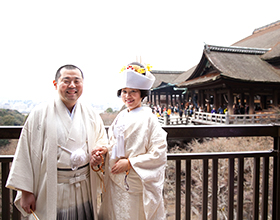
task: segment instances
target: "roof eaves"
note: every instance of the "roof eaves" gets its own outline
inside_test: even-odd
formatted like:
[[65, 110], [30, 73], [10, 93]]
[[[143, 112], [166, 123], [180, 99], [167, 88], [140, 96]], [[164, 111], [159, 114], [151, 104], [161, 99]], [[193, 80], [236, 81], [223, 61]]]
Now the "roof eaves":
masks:
[[280, 20], [277, 21], [272, 23], [271, 23], [267, 25], [263, 26], [259, 28], [256, 28], [253, 32], [253, 34], [257, 33], [264, 30], [273, 26], [279, 25], [280, 24]]
[[228, 46], [223, 46], [209, 45], [205, 44], [205, 50], [208, 54], [209, 53], [212, 51], [225, 52], [236, 53], [251, 54], [262, 55], [270, 50], [272, 48], [254, 48], [246, 47]]
[[186, 71], [168, 71], [156, 70], [152, 70], [151, 73], [154, 74], [181, 74], [185, 72]]
[[152, 91], [164, 88], [168, 87], [172, 87], [176, 85], [176, 84], [169, 83], [163, 84], [164, 82], [159, 86], [151, 89]]

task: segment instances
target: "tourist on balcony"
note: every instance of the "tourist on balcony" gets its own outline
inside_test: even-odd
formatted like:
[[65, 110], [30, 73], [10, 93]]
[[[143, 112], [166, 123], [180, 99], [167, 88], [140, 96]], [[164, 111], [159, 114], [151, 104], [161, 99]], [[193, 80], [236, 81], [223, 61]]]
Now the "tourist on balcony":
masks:
[[218, 109], [218, 113], [220, 114], [224, 114], [224, 110], [221, 105]]
[[130, 63], [122, 73], [123, 77], [119, 85], [118, 95], [128, 108], [119, 113], [109, 129], [109, 145], [107, 150], [101, 149], [100, 152], [106, 154], [105, 187], [106, 191], [102, 198], [103, 200], [99, 214], [99, 219], [104, 220], [161, 220], [165, 219], [164, 203], [162, 194], [167, 157], [166, 153], [167, 149], [166, 137], [166, 133], [161, 127], [157, 119], [152, 113], [150, 109], [141, 106], [141, 102], [148, 93], [154, 82], [155, 78], [141, 63]]
[[[15, 204], [24, 216], [29, 215], [28, 219], [52, 220], [68, 219], [66, 220], [87, 219], [97, 219], [97, 206], [96, 201], [97, 195], [97, 186], [98, 174], [90, 169], [89, 159], [91, 150], [97, 146], [102, 146], [107, 144], [107, 137], [102, 120], [99, 115], [91, 107], [86, 105], [78, 100], [83, 91], [83, 73], [79, 68], [73, 65], [66, 65], [59, 68], [53, 81], [54, 86], [58, 93], [57, 97], [49, 103], [37, 106], [30, 114], [22, 130], [9, 176], [7, 182], [7, 187], [18, 191]], [[92, 162], [92, 165], [98, 165], [102, 160], [101, 156], [96, 156], [96, 162]]]
[[217, 112], [214, 106], [211, 111], [212, 114], [216, 114]]
[[168, 116], [169, 117], [170, 117], [172, 113], [171, 106], [169, 104], [167, 112]]

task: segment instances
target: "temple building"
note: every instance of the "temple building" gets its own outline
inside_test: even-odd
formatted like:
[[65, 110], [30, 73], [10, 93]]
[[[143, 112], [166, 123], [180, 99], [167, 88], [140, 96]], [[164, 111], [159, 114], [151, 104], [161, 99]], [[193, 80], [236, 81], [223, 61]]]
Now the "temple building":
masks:
[[152, 89], [151, 96], [149, 97], [149, 101], [155, 105], [165, 106], [166, 107], [170, 105], [174, 106], [179, 103], [184, 102], [185, 98], [186, 90], [185, 88], [178, 88], [176, 85], [181, 82], [176, 79], [185, 71], [160, 71], [154, 70], [150, 72], [152, 72], [156, 79]]
[[205, 45], [200, 62], [195, 66], [189, 70], [184, 72], [164, 72], [158, 71], [153, 72], [157, 80], [155, 84], [150, 97], [150, 101], [155, 104], [184, 103], [191, 101], [197, 107], [202, 106], [206, 112], [210, 112], [213, 107], [217, 108], [226, 106], [230, 114], [234, 114], [234, 106], [246, 108], [251, 115], [258, 109], [266, 110], [273, 106], [279, 106], [280, 100], [280, 21], [278, 21], [255, 30], [251, 36], [245, 38], [230, 46]]

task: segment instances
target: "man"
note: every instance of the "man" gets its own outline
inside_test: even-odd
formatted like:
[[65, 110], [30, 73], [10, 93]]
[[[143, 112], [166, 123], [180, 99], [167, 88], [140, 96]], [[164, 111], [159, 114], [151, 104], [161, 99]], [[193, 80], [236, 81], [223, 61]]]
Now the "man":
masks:
[[[79, 68], [73, 65], [66, 65], [59, 68], [56, 74], [54, 82], [55, 89], [58, 91], [58, 96], [53, 102], [36, 107], [30, 114], [23, 128], [8, 179], [6, 187], [13, 189], [18, 190], [17, 196], [15, 200], [15, 204], [25, 217], [29, 214], [29, 219], [35, 219], [31, 216], [36, 214], [40, 220], [61, 219], [97, 219], [96, 193], [99, 179], [98, 173], [94, 172], [90, 169], [89, 160], [91, 152], [95, 147], [100, 147], [107, 144], [107, 138], [103, 123], [99, 115], [94, 112], [92, 108], [81, 103], [79, 99], [83, 91], [83, 73]], [[91, 165], [96, 165], [100, 163], [102, 159], [98, 159]]]

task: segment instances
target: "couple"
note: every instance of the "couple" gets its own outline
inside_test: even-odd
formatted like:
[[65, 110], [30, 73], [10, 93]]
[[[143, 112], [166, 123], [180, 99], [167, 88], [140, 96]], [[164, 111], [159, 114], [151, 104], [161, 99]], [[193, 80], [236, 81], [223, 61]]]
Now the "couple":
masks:
[[[36, 107], [30, 114], [23, 128], [6, 186], [18, 191], [15, 204], [22, 214], [29, 219], [96, 219], [110, 220], [127, 219], [139, 220], [165, 219], [164, 207], [162, 193], [166, 160], [166, 133], [163, 131], [149, 108], [141, 107], [141, 102], [148, 93], [154, 82], [154, 76], [141, 63], [130, 63], [121, 73], [118, 94], [128, 108], [119, 113], [108, 132], [109, 142], [102, 120], [99, 115], [94, 112], [92, 108], [78, 100], [83, 91], [83, 72], [77, 67], [73, 65], [66, 65], [59, 68], [55, 76], [54, 87], [58, 92], [58, 96], [53, 102]], [[105, 191], [102, 196], [103, 200], [98, 217], [97, 210], [97, 188], [101, 185], [102, 175], [100, 167], [103, 157], [105, 161]]]

